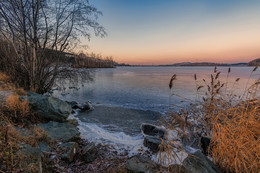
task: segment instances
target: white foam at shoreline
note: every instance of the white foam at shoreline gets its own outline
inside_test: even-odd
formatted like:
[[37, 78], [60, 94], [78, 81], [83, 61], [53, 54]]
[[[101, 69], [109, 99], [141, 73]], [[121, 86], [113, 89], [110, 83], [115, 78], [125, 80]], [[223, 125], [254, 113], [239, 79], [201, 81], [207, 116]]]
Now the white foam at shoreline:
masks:
[[[76, 119], [79, 123], [78, 127], [82, 138], [90, 142], [94, 142], [95, 144], [99, 144], [106, 145], [110, 146], [110, 150], [114, 150], [119, 154], [127, 154], [128, 157], [142, 153], [150, 149], [144, 147], [143, 142], [144, 135], [141, 133], [136, 136], [132, 136], [128, 135], [123, 132], [110, 132], [101, 126], [101, 127], [94, 123], [81, 122], [77, 116], [78, 114], [77, 110], [74, 114], [70, 115], [68, 119]], [[189, 154], [183, 150], [178, 152], [177, 150], [172, 152], [170, 155], [166, 152], [163, 152], [152, 155], [151, 159], [157, 163], [164, 166], [168, 166], [172, 164], [180, 164]], [[168, 135], [166, 138], [169, 140], [178, 139], [178, 132], [175, 130], [168, 130]], [[197, 150], [188, 146], [190, 153], [197, 151]]]
[[129, 157], [137, 154], [141, 151], [145, 151], [149, 149], [143, 146], [143, 134], [141, 134], [141, 133], [136, 136], [132, 136], [128, 135], [123, 132], [110, 132], [101, 127], [94, 123], [89, 123], [80, 121], [78, 117], [75, 116], [79, 113], [76, 110], [75, 114], [70, 115], [68, 119], [75, 119], [77, 120], [79, 124], [78, 126], [81, 137], [86, 140], [90, 142], [93, 142], [97, 144], [109, 145], [113, 147], [117, 153], [122, 153], [127, 151]]

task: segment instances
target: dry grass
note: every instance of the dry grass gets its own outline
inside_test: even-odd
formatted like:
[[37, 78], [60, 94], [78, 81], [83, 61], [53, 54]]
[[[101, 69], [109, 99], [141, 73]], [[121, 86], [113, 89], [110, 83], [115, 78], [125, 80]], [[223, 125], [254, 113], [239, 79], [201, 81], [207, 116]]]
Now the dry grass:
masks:
[[[9, 121], [14, 123], [17, 124], [22, 124], [25, 122], [36, 122], [37, 120], [35, 116], [31, 111], [29, 104], [26, 100], [21, 100], [20, 97], [22, 95], [26, 95], [26, 91], [24, 89], [20, 88], [16, 88], [14, 84], [12, 83], [11, 82], [10, 77], [1, 72], [0, 73], [0, 103], [1, 101], [0, 110], [0, 115], [6, 117]], [[7, 91], [3, 96], [1, 93], [1, 91]]]
[[[13, 94], [9, 96], [8, 97], [6, 101], [6, 103], [7, 109], [16, 113], [17, 112], [21, 112], [19, 113], [23, 116], [29, 114], [30, 110], [29, 104], [28, 101], [24, 100], [23, 101], [21, 100], [19, 95], [17, 94]], [[23, 118], [22, 116], [21, 118]]]
[[39, 167], [38, 162], [39, 161], [26, 155], [22, 152], [18, 152], [21, 148], [20, 144], [22, 143], [31, 145], [32, 146], [38, 146], [38, 144], [42, 141], [46, 141], [48, 142], [46, 133], [43, 129], [35, 127], [32, 127], [34, 128], [28, 130], [28, 134], [21, 134], [21, 132], [14, 127], [11, 123], [6, 120], [1, 119], [0, 130], [0, 162], [1, 170], [2, 170], [6, 172], [38, 172]]
[[18, 152], [21, 148], [21, 144], [28, 144], [35, 147], [42, 141], [48, 141], [46, 132], [42, 129], [34, 126], [27, 130], [27, 134], [22, 134], [15, 126], [23, 127], [32, 124], [29, 122], [37, 122], [37, 120], [32, 112], [31, 112], [29, 104], [26, 100], [21, 100], [19, 95], [25, 95], [26, 93], [23, 89], [17, 88], [12, 84], [10, 78], [6, 75], [0, 72], [0, 90], [10, 90], [8, 97], [4, 96], [4, 97], [0, 99], [0, 145], [0, 172], [39, 172], [38, 160], [35, 160], [32, 158], [23, 154], [22, 152]]
[[213, 133], [211, 145], [212, 152], [211, 153], [215, 163], [221, 167], [223, 171], [230, 172], [258, 172], [260, 169], [260, 119], [259, 115], [260, 111], [260, 99], [255, 101], [249, 101], [237, 107], [224, 110], [218, 114], [214, 120]]
[[[207, 128], [207, 133], [212, 139], [209, 150], [214, 162], [225, 172], [234, 172], [238, 173], [243, 172], [256, 172], [260, 170], [260, 143], [259, 139], [260, 119], [259, 115], [260, 109], [260, 101], [258, 93], [259, 89], [260, 79], [258, 79], [248, 88], [249, 80], [254, 72], [258, 69], [255, 67], [250, 74], [244, 93], [242, 93], [242, 97], [236, 96], [232, 93], [227, 93], [225, 85], [229, 82], [223, 83], [218, 79], [220, 73], [215, 68], [214, 73], [211, 77], [210, 84], [206, 85], [207, 89], [206, 94], [203, 98], [204, 102], [204, 115], [201, 120], [205, 124], [201, 123]], [[227, 80], [231, 70], [229, 68], [227, 76]], [[236, 83], [240, 80], [238, 78], [232, 83]]]
[[37, 120], [35, 117], [35, 116], [31, 111], [28, 101], [24, 100], [21, 100], [19, 95], [17, 94], [12, 94], [10, 95], [9, 95], [4, 103], [2, 103], [1, 107], [0, 105], [2, 116], [4, 116], [10, 121], [16, 124], [22, 124], [26, 122], [36, 122]]
[[[233, 87], [239, 82], [240, 78], [238, 78], [228, 86], [231, 69], [229, 67], [227, 74], [225, 83], [220, 78], [221, 73], [215, 67], [214, 71], [209, 80], [203, 79], [201, 83], [198, 80], [196, 74], [194, 76], [197, 94], [195, 105], [202, 105], [202, 109], [194, 109], [193, 112], [189, 112], [189, 114], [185, 111], [178, 114], [170, 111], [167, 118], [162, 121], [162, 124], [169, 129], [177, 131], [184, 137], [186, 136], [185, 131], [190, 126], [196, 127], [199, 123], [200, 129], [198, 134], [207, 136], [212, 138], [209, 152], [213, 159], [214, 163], [220, 167], [223, 172], [234, 172], [238, 173], [243, 172], [258, 172], [260, 168], [260, 104], [259, 92], [260, 78], [258, 79], [250, 86], [249, 81], [258, 68], [256, 67], [253, 69], [250, 75], [244, 92], [241, 97], [234, 95], [233, 90], [230, 92], [226, 91], [228, 87]], [[166, 138], [161, 145], [161, 152], [165, 151], [173, 155], [176, 161], [180, 161], [176, 151], [181, 151], [183, 145], [173, 140], [168, 142]], [[172, 95], [179, 96], [175, 93], [172, 94], [173, 81], [177, 78], [171, 78], [169, 87], [171, 91], [170, 94], [170, 105], [171, 103]], [[192, 117], [194, 124], [189, 123]], [[199, 97], [201, 97], [202, 103]], [[164, 160], [163, 156], [161, 159]]]

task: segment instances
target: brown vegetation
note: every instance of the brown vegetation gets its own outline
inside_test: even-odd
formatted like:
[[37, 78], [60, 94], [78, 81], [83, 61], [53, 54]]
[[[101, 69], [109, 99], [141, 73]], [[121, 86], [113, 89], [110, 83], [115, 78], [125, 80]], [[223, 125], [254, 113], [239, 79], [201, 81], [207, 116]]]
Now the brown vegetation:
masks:
[[42, 141], [46, 141], [47, 139], [46, 134], [42, 129], [35, 127], [31, 128], [28, 132], [32, 135], [25, 135], [27, 136], [22, 135], [20, 131], [15, 128], [12, 123], [3, 120], [3, 118], [1, 115], [0, 134], [0, 167], [2, 171], [9, 172], [33, 172], [38, 171], [38, 161], [33, 158], [26, 156], [22, 153], [18, 152], [21, 148], [21, 144], [28, 144], [32, 146], [36, 146]]
[[[15, 88], [13, 84], [10, 82], [10, 78], [4, 74], [0, 73], [0, 77], [1, 87], [0, 91], [12, 89], [12, 92], [9, 93], [7, 97], [1, 99], [0, 112], [0, 172], [38, 172], [39, 164], [37, 159], [27, 156], [26, 156], [21, 152], [22, 144], [28, 144], [31, 146], [38, 146], [39, 143], [43, 141], [48, 141], [46, 132], [41, 128], [35, 127], [37, 126], [32, 126], [31, 122], [37, 122], [37, 118], [35, 116], [31, 111], [28, 102], [25, 100], [21, 100], [19, 94], [24, 95], [25, 91], [20, 88]], [[27, 127], [27, 130], [23, 132], [17, 127]]]
[[[260, 82], [260, 78], [255, 81], [248, 89], [246, 84], [245, 92], [241, 97], [234, 95], [233, 92], [227, 92], [227, 86], [229, 75], [231, 71], [229, 67], [225, 83], [219, 80], [220, 73], [215, 66], [214, 72], [211, 76], [210, 81], [207, 83], [205, 79], [199, 83], [195, 73], [194, 77], [196, 84], [197, 93], [199, 94], [201, 89], [204, 94], [202, 98], [203, 102], [197, 101], [196, 105], [203, 105], [203, 110], [198, 110], [195, 105], [192, 112], [183, 111], [178, 114], [170, 111], [167, 119], [163, 119], [162, 123], [166, 127], [182, 135], [181, 136], [186, 137], [185, 131], [188, 127], [190, 130], [197, 129], [197, 126], [202, 126], [200, 132], [201, 136], [207, 136], [212, 138], [208, 153], [212, 156], [214, 163], [220, 167], [223, 172], [257, 172], [260, 168], [260, 135], [259, 131], [260, 127], [260, 121], [259, 117], [260, 107], [259, 88]], [[182, 144], [177, 141], [168, 141], [164, 140], [161, 146], [161, 151], [166, 151], [173, 154], [176, 160], [181, 161], [178, 157], [177, 152], [182, 150], [183, 142]], [[256, 72], [257, 68], [256, 66], [249, 77], [249, 78]], [[174, 80], [171, 79], [170, 84], [170, 89], [172, 88]], [[191, 119], [195, 120], [195, 125], [188, 121]], [[235, 83], [239, 82], [239, 78], [237, 78], [234, 82]], [[173, 93], [172, 95], [178, 96], [177, 94]]]
[[[211, 152], [214, 162], [227, 172], [258, 172], [260, 168], [260, 143], [259, 139], [260, 135], [259, 131], [260, 127], [260, 119], [259, 115], [260, 109], [260, 100], [251, 101], [249, 100], [242, 104], [236, 107], [221, 111], [219, 114], [217, 114], [214, 120], [213, 131], [213, 140], [211, 144], [212, 152]], [[218, 120], [221, 119], [221, 121]]]
[[9, 93], [4, 96], [0, 93], [0, 97], [3, 96], [0, 99], [1, 104], [0, 107], [0, 116], [5, 118], [8, 122], [22, 125], [22, 124], [30, 122], [36, 122], [36, 118], [34, 114], [31, 112], [29, 104], [26, 100], [21, 100], [20, 96], [26, 94], [26, 92], [21, 88], [16, 88], [14, 84], [10, 81], [10, 78], [6, 75], [0, 72], [0, 92], [5, 90]]

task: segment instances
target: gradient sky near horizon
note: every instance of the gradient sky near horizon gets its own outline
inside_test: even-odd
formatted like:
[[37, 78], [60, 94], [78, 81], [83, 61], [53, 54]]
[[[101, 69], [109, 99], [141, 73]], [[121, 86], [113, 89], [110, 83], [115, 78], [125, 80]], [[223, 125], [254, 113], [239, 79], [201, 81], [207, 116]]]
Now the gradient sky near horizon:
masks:
[[84, 41], [89, 47], [86, 52], [91, 52], [100, 53], [104, 56], [113, 56], [115, 60], [121, 63], [154, 65], [159, 64], [168, 64], [182, 62], [213, 62], [224, 63], [247, 62], [255, 58], [260, 57], [260, 0], [198, 0], [194, 1], [190, 0], [91, 0], [90, 3], [97, 7], [103, 14], [98, 21], [105, 27], [108, 34], [105, 38], [100, 38], [92, 37], [90, 42]]

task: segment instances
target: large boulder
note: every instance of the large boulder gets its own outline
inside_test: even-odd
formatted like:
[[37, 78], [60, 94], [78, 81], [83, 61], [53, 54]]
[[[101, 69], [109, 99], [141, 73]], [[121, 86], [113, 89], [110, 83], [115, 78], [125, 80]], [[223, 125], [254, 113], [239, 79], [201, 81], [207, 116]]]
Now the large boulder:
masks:
[[142, 131], [144, 135], [154, 136], [158, 136], [159, 138], [163, 138], [166, 133], [165, 129], [161, 128], [151, 124], [143, 123], [141, 126], [141, 131]]
[[183, 162], [184, 167], [188, 169], [190, 172], [195, 173], [218, 173], [222, 172], [200, 151], [198, 151], [193, 154], [189, 154], [188, 156]]
[[36, 113], [39, 117], [45, 120], [55, 121], [62, 122], [66, 121], [66, 120], [71, 113], [72, 112], [72, 108], [68, 103], [57, 98], [48, 96], [42, 95], [35, 93], [31, 92], [27, 92], [27, 96], [21, 96], [21, 99], [25, 99], [28, 101], [32, 108]]
[[43, 124], [45, 123], [38, 124], [38, 127], [42, 127], [46, 132], [47, 130], [47, 136], [53, 140], [63, 140], [64, 142], [73, 141], [77, 141], [79, 138], [80, 134], [76, 126], [69, 123], [61, 123], [53, 121], [49, 121], [51, 122]]
[[138, 155], [136, 156], [134, 156], [128, 160], [127, 160], [126, 164], [126, 168], [129, 172], [136, 173], [155, 173], [159, 172], [159, 167], [155, 162], [144, 156]]
[[162, 141], [159, 137], [155, 136], [145, 136], [144, 139], [144, 143], [143, 143], [145, 147], [149, 148], [151, 151], [155, 153], [159, 151], [159, 145], [160, 145]]
[[91, 143], [89, 144], [84, 147], [83, 146], [82, 152], [82, 156], [86, 163], [88, 163], [92, 162], [97, 158], [98, 150], [95, 145], [94, 143]]

